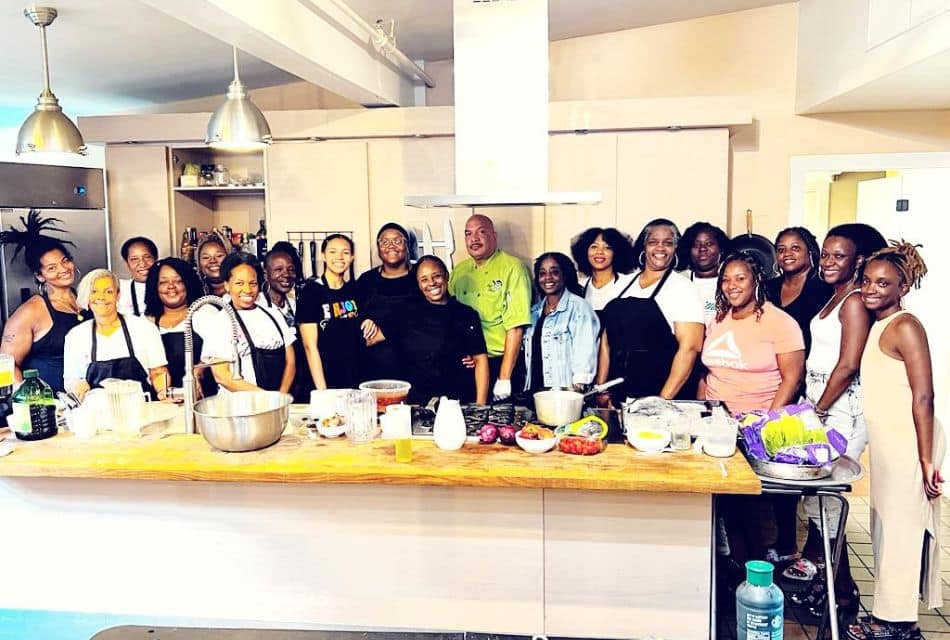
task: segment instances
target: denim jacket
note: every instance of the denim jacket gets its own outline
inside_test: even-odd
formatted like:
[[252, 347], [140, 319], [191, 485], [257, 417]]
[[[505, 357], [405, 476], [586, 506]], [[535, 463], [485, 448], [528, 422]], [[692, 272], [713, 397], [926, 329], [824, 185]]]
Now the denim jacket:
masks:
[[[597, 315], [585, 299], [565, 290], [555, 310], [546, 318], [542, 328], [541, 346], [543, 382], [542, 387], [570, 387], [574, 384], [590, 384], [596, 375], [600, 325]], [[531, 307], [531, 324], [525, 328], [523, 340], [527, 376], [526, 389], [532, 388], [531, 374], [532, 368], [532, 340], [536, 324], [542, 312], [545, 298]]]

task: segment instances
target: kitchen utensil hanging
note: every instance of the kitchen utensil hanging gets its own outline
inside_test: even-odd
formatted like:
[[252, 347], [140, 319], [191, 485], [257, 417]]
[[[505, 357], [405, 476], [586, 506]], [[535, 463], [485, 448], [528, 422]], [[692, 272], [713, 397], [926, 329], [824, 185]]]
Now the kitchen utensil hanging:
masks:
[[[320, 248], [324, 240], [330, 235], [339, 234], [353, 239], [354, 232], [350, 230], [329, 230], [325, 231], [287, 231], [287, 241], [296, 247], [300, 256], [303, 272], [300, 276], [305, 279], [319, 278], [323, 269], [323, 263]], [[351, 266], [349, 277], [352, 281], [355, 277], [354, 267]], [[309, 264], [309, 273], [306, 272]]]

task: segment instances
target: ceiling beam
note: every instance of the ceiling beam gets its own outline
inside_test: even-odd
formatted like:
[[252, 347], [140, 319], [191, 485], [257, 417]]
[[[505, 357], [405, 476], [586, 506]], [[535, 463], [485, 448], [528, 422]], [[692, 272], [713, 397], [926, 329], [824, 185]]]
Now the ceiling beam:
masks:
[[[141, 0], [147, 5], [298, 77], [363, 105], [413, 106], [413, 82], [373, 49], [365, 32], [332, 0], [159, 0]], [[221, 88], [222, 94], [229, 79], [222, 78]]]

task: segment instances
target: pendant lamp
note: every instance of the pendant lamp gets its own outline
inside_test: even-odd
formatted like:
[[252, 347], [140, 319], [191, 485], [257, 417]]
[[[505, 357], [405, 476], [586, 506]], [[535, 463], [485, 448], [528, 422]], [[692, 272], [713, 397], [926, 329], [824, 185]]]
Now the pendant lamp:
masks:
[[263, 114], [249, 98], [245, 86], [240, 80], [238, 71], [237, 50], [235, 46], [233, 54], [234, 78], [230, 84], [225, 101], [212, 115], [207, 128], [206, 143], [213, 148], [232, 151], [247, 151], [261, 148], [271, 142], [272, 138], [270, 128]]
[[19, 130], [16, 148], [16, 155], [30, 153], [61, 153], [85, 155], [87, 148], [77, 127], [63, 112], [56, 97], [50, 90], [46, 28], [54, 21], [58, 14], [55, 8], [39, 7], [29, 7], [24, 10], [24, 14], [32, 23], [40, 28], [44, 82], [43, 90], [39, 96], [34, 111], [24, 122]]

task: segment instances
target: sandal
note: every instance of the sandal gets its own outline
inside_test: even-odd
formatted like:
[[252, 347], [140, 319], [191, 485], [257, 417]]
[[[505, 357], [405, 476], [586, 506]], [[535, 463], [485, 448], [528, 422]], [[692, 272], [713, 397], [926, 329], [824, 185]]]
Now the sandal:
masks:
[[803, 557], [798, 559], [783, 570], [782, 575], [784, 578], [801, 581], [810, 581], [815, 579], [819, 570], [815, 563]]
[[[789, 600], [803, 607], [798, 614], [801, 619], [808, 624], [817, 624], [825, 614], [827, 609], [827, 597], [823, 581], [820, 588], [811, 587], [805, 595], [799, 594], [793, 594], [789, 596]], [[855, 622], [860, 606], [860, 591], [855, 583], [846, 593], [836, 592], [836, 598], [838, 602], [836, 609], [839, 628]]]
[[849, 626], [846, 632], [846, 637], [850, 640], [922, 640], [920, 628], [914, 623], [894, 623], [869, 616], [859, 621], [856, 625]]

